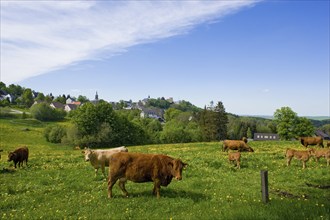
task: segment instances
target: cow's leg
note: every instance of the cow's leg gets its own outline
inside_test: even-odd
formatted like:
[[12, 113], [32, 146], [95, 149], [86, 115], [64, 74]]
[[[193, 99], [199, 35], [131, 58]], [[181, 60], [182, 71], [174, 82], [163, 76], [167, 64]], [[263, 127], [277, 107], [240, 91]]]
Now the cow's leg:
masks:
[[160, 198], [160, 180], [159, 179], [155, 179], [154, 182], [153, 194], [157, 196], [157, 198]]
[[95, 178], [97, 176], [98, 168], [95, 168]]
[[128, 179], [122, 178], [120, 179], [119, 180], [119, 186], [124, 194], [126, 198], [127, 196], [128, 198], [128, 193], [126, 189], [125, 188], [125, 184], [127, 180]]
[[115, 183], [116, 183], [117, 179], [118, 178], [114, 178], [109, 175], [108, 186], [108, 198], [112, 198], [112, 188]]
[[330, 162], [330, 157], [325, 159], [327, 159], [327, 166], [329, 166]]
[[318, 164], [319, 162], [320, 157], [315, 157], [315, 158], [317, 162]]
[[240, 169], [240, 160], [237, 160], [237, 168]]
[[289, 166], [291, 161], [292, 157], [287, 157], [287, 166]]
[[105, 168], [105, 164], [104, 161], [101, 165], [101, 169], [104, 176], [106, 179]]
[[306, 167], [306, 161], [304, 160], [302, 160], [303, 164], [303, 169], [307, 168]]

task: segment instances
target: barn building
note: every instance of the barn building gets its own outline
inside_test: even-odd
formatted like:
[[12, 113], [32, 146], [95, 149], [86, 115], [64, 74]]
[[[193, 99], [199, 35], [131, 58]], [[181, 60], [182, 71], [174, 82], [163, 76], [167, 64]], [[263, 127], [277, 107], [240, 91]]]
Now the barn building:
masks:
[[279, 136], [278, 134], [270, 133], [254, 133], [254, 137], [253, 140], [257, 141], [266, 140], [270, 140], [275, 141], [279, 140]]

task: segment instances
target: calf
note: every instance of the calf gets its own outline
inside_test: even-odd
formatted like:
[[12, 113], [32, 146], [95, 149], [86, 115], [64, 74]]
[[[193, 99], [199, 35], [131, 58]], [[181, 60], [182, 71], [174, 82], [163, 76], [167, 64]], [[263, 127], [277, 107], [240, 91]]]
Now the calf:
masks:
[[119, 186], [127, 198], [128, 194], [125, 188], [125, 184], [127, 180], [139, 183], [146, 182], [154, 182], [153, 194], [160, 198], [160, 186], [165, 186], [169, 185], [173, 177], [178, 180], [182, 180], [182, 169], [187, 165], [178, 159], [174, 159], [166, 155], [154, 154], [128, 153], [122, 152], [118, 152], [120, 153], [113, 154], [110, 159], [109, 173], [108, 188], [108, 198], [112, 198], [112, 188], [118, 179], [119, 181]]
[[330, 149], [311, 149], [311, 155], [313, 155], [317, 161], [318, 162], [320, 161], [318, 160], [322, 157], [324, 157], [327, 161], [327, 166], [329, 166], [330, 162]]
[[223, 143], [223, 151], [234, 150], [238, 150], [239, 152], [243, 151], [254, 152], [254, 151], [251, 147], [247, 145], [246, 140], [224, 140]]
[[228, 155], [229, 162], [234, 161], [236, 161], [237, 168], [240, 169], [240, 160], [241, 156], [240, 152], [230, 152]]
[[27, 166], [29, 151], [27, 147], [20, 147], [18, 148], [12, 152], [9, 152], [8, 157], [8, 162], [13, 161], [14, 163], [15, 168], [17, 168], [16, 166], [18, 162], [19, 167], [20, 167], [22, 163], [22, 167], [25, 160], [26, 166]]
[[111, 149], [101, 150], [93, 150], [86, 148], [85, 149], [85, 150], [81, 152], [84, 153], [85, 157], [85, 161], [90, 161], [91, 165], [94, 167], [95, 171], [95, 175], [96, 177], [99, 168], [101, 167], [103, 175], [106, 176], [105, 171], [105, 166], [109, 166], [109, 160], [111, 155], [115, 153], [123, 151], [124, 152], [128, 152], [128, 149], [124, 146], [120, 147], [114, 148]]
[[311, 155], [311, 149], [307, 151], [300, 151], [288, 148], [286, 151], [287, 165], [288, 166], [289, 166], [292, 159], [294, 156], [297, 159], [302, 161], [303, 165], [303, 169], [306, 168], [306, 163], [309, 159]]
[[319, 136], [315, 137], [300, 137], [301, 144], [306, 147], [309, 145], [315, 145], [319, 146], [324, 147], [323, 142], [323, 138]]

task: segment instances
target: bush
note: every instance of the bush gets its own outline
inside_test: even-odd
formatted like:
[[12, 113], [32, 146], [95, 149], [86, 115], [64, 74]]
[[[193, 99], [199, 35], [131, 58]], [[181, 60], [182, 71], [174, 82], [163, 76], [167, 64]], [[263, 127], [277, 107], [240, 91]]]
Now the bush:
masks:
[[49, 126], [45, 128], [44, 135], [47, 141], [53, 143], [61, 143], [62, 138], [66, 135], [66, 130], [63, 126], [57, 125], [55, 126]]
[[55, 109], [51, 107], [46, 103], [38, 103], [40, 104], [36, 104], [31, 107], [30, 110], [32, 117], [41, 121], [56, 121], [61, 120], [65, 117], [66, 113], [64, 110], [60, 109]]

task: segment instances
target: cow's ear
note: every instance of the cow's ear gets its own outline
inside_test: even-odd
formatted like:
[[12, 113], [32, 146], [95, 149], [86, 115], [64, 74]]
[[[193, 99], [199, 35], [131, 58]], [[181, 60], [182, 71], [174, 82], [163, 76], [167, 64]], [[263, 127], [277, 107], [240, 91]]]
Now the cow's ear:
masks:
[[173, 163], [174, 162], [170, 161], [169, 160], [168, 165], [173, 168]]

